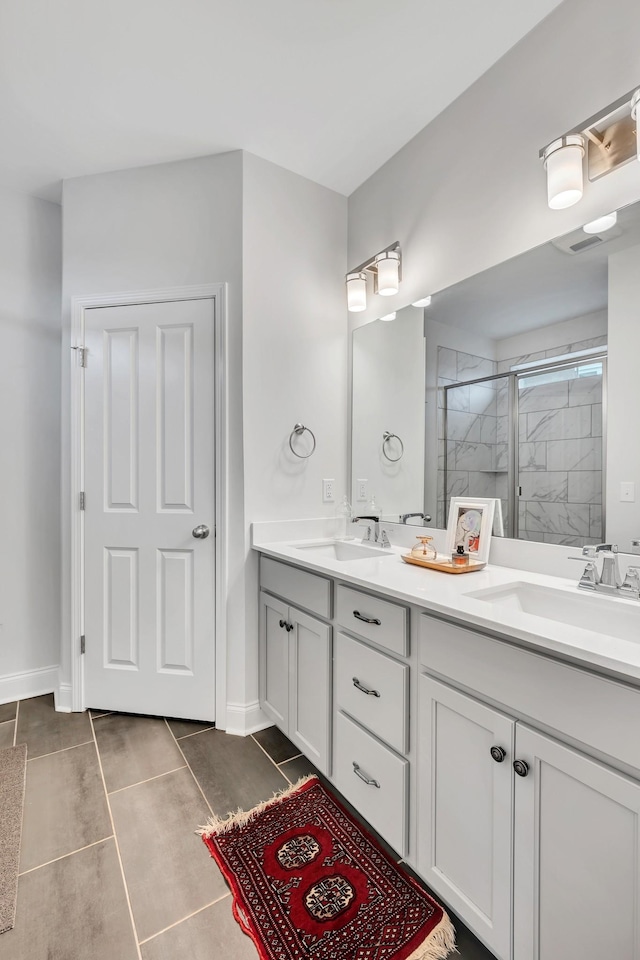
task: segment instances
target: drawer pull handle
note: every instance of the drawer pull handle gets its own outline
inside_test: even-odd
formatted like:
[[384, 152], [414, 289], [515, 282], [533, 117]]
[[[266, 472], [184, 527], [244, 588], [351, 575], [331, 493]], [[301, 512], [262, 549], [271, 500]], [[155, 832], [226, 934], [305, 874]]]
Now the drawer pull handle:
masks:
[[370, 689], [361, 684], [357, 677], [353, 677], [352, 680], [355, 687], [359, 690], [367, 695], [377, 697], [381, 696], [380, 692], [374, 689]]
[[353, 767], [354, 773], [365, 783], [380, 789], [380, 785], [377, 780], [368, 778], [361, 772], [358, 764], [354, 760]]
[[501, 746], [493, 745], [490, 750], [491, 756], [495, 762], [500, 763], [504, 761], [506, 757], [506, 751]]
[[368, 624], [381, 625], [381, 620], [376, 618], [369, 618], [363, 615], [359, 611], [355, 610], [353, 612], [354, 617]]
[[527, 777], [529, 770], [529, 766], [526, 761], [518, 759], [513, 762], [513, 768], [517, 775], [521, 777]]

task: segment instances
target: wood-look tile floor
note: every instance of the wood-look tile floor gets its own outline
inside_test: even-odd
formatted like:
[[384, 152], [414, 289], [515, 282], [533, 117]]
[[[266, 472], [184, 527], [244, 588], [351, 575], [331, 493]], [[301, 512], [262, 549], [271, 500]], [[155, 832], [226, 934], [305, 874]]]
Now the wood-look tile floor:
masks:
[[[52, 695], [0, 706], [0, 747], [27, 742], [28, 760], [17, 913], [15, 929], [0, 936], [1, 960], [198, 960], [257, 960], [257, 950], [232, 918], [230, 893], [223, 877], [195, 831], [214, 811], [220, 815], [238, 807], [247, 809], [315, 769], [275, 727], [246, 738], [231, 737], [204, 723], [123, 715], [96, 710], [73, 715], [55, 713]], [[491, 954], [454, 917], [461, 960], [492, 960]]]

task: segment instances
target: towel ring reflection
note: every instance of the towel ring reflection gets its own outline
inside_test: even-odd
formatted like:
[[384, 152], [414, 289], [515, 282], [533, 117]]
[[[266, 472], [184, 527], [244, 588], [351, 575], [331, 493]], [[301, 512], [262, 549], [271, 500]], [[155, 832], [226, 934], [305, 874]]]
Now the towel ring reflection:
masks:
[[[404, 456], [404, 447], [403, 442], [399, 436], [386, 430], [383, 435], [382, 452], [386, 459], [391, 462], [398, 462]], [[399, 456], [394, 458], [389, 456], [386, 450], [386, 443], [391, 440], [396, 439], [400, 445], [401, 451]]]
[[[290, 435], [289, 440], [289, 445], [292, 452], [295, 456], [301, 459], [308, 459], [314, 452], [316, 448], [316, 437], [311, 429], [300, 423], [296, 423]], [[305, 431], [310, 433], [313, 443], [312, 449], [308, 454], [304, 455], [297, 452], [296, 451], [293, 446], [293, 442], [294, 436], [301, 436]]]

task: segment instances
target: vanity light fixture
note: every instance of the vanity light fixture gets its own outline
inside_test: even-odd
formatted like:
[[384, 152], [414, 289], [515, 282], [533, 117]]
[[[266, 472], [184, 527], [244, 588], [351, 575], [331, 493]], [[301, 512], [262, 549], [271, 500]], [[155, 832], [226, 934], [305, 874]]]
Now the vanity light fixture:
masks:
[[387, 322], [392, 321], [396, 319], [396, 312], [392, 312], [392, 313], [380, 317], [380, 320], [383, 321]]
[[360, 312], [366, 310], [366, 274], [362, 272], [354, 272], [346, 275], [346, 281], [348, 310], [351, 312]]
[[584, 140], [581, 135], [566, 135], [554, 141], [545, 148], [543, 155], [543, 160], [547, 176], [547, 184], [548, 204], [551, 209], [564, 209], [576, 203], [583, 197], [583, 158], [585, 153]]
[[597, 234], [605, 232], [615, 226], [617, 222], [617, 211], [613, 211], [613, 212], [598, 218], [588, 223], [584, 224], [583, 231], [588, 234]]
[[384, 296], [390, 296], [397, 293], [402, 276], [402, 261], [400, 245], [397, 241], [374, 256], [346, 274], [347, 300], [349, 312], [359, 312], [366, 309], [366, 298], [367, 276], [369, 272], [373, 275], [374, 283], [374, 293]]
[[417, 308], [424, 308], [430, 306], [432, 298], [430, 295], [417, 300], [411, 304]]
[[[589, 181], [595, 181], [635, 158], [640, 159], [640, 89], [634, 88], [571, 130], [552, 141], [539, 152], [547, 174], [548, 202], [550, 209], [561, 209], [571, 206], [581, 199], [583, 191], [583, 167], [586, 166]], [[586, 155], [586, 164], [582, 163]]]

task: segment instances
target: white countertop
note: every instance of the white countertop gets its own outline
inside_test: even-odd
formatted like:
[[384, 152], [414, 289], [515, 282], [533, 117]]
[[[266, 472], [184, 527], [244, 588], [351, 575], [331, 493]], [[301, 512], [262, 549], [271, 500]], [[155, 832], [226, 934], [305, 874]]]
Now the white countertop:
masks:
[[[405, 564], [400, 557], [406, 548], [395, 547], [381, 552], [381, 556], [341, 562], [324, 557], [310, 556], [307, 551], [296, 549], [296, 544], [310, 541], [255, 542], [253, 548], [263, 554], [362, 588], [422, 607], [425, 611], [435, 613], [548, 654], [557, 656], [588, 668], [614, 675], [636, 685], [640, 684], [640, 602], [579, 591], [577, 585], [580, 569], [576, 564], [575, 580], [505, 566], [487, 565], [484, 569], [463, 575], [453, 575]], [[605, 635], [466, 595], [487, 588], [500, 587], [514, 582], [533, 584], [567, 592], [587, 604], [593, 599], [617, 606], [621, 604], [627, 609], [631, 635], [627, 638]]]

